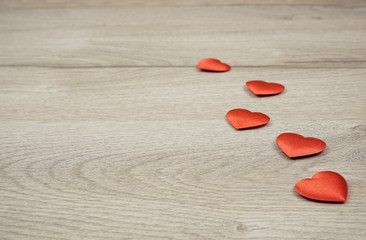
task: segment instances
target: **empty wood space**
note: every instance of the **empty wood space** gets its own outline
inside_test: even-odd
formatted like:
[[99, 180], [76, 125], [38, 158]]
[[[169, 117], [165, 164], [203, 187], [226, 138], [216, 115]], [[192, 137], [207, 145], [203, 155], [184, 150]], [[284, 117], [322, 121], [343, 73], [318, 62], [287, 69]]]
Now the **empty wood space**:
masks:
[[[28, 0], [20, 1], [0, 0], [0, 239], [177, 239], [363, 239], [366, 235], [366, 3], [362, 0], [261, 0], [211, 0], [151, 0], [102, 1], [88, 0], [63, 1], [49, 0]], [[343, 204], [324, 203], [307, 200], [293, 191], [296, 182], [326, 169], [344, 175], [349, 187], [348, 201]], [[325, 151], [312, 157], [295, 160], [287, 158], [276, 144], [276, 137], [283, 132], [293, 132], [322, 139], [328, 144]], [[225, 119], [226, 112], [235, 108], [243, 108], [267, 114], [272, 120], [264, 127], [237, 132]], [[246, 81], [257, 79], [284, 84], [287, 89], [279, 95], [270, 97], [255, 97], [245, 86]], [[199, 60], [208, 57], [217, 58], [231, 65], [233, 69], [224, 73], [201, 72], [195, 67]]]

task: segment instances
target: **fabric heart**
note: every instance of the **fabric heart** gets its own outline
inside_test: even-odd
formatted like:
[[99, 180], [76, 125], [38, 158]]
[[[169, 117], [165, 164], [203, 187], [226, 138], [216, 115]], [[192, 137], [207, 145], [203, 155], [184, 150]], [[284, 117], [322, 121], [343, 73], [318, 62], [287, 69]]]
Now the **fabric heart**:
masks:
[[307, 198], [320, 201], [335, 202], [345, 202], [347, 198], [348, 188], [346, 180], [339, 174], [335, 172], [327, 171], [322, 171], [324, 172], [319, 172], [313, 175], [312, 179], [304, 179], [296, 183], [295, 187], [295, 191], [299, 194]]
[[256, 95], [273, 95], [281, 93], [284, 89], [285, 88], [283, 85], [276, 83], [270, 83], [263, 81], [257, 80], [253, 80], [255, 81], [250, 81], [246, 82], [246, 84], [250, 91], [251, 91]]
[[224, 72], [230, 70], [231, 67], [227, 64], [223, 63], [217, 59], [209, 58], [205, 58], [207, 59], [203, 59], [199, 62], [197, 67], [202, 70], [209, 71], [220, 72]]
[[270, 121], [270, 118], [266, 115], [262, 113], [256, 112], [251, 112], [247, 110], [243, 109], [234, 109], [229, 111], [226, 115], [226, 117], [230, 124], [234, 127], [239, 130], [242, 129], [250, 128], [259, 126], [264, 125]]
[[326, 147], [326, 143], [323, 141], [319, 139], [310, 137], [306, 138], [301, 135], [293, 133], [283, 133], [278, 136], [276, 141], [281, 150], [289, 157], [291, 158], [311, 155], [322, 152]]

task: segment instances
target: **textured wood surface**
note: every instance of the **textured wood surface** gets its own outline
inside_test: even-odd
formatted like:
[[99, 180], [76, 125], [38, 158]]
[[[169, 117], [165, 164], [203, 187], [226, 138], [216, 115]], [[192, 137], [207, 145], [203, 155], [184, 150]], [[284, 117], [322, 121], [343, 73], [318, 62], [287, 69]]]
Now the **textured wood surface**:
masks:
[[[366, 93], [366, 5], [364, 1], [293, 1], [204, 1], [34, 1], [0, 1], [0, 239], [363, 239], [366, 235]], [[348, 201], [344, 204], [333, 204], [310, 201], [298, 196], [293, 187], [296, 182], [324, 170], [337, 171], [347, 179], [349, 186]], [[275, 142], [276, 137], [282, 132], [294, 132], [323, 139], [328, 145], [324, 152], [310, 158], [291, 160], [280, 151]], [[244, 108], [265, 113], [271, 117], [271, 122], [264, 127], [245, 131], [235, 131], [225, 120], [226, 111], [234, 108]], [[257, 98], [246, 89], [245, 82], [253, 78], [285, 84], [286, 90], [278, 96]], [[233, 66], [231, 71], [224, 73], [199, 72], [194, 66], [204, 57], [217, 57]]]
[[0, 16], [0, 53], [0, 66], [100, 67], [106, 66], [125, 67], [148, 66], [195, 66], [202, 57], [215, 57], [228, 62], [233, 66], [319, 66], [319, 65], [335, 67], [345, 66], [356, 67], [366, 67], [366, 50], [365, 46], [366, 30], [366, 7], [320, 6], [267, 5], [263, 6], [251, 5], [242, 6], [206, 6], [173, 7], [169, 6], [153, 7], [149, 6], [117, 8], [60, 8], [25, 10], [2, 10]]

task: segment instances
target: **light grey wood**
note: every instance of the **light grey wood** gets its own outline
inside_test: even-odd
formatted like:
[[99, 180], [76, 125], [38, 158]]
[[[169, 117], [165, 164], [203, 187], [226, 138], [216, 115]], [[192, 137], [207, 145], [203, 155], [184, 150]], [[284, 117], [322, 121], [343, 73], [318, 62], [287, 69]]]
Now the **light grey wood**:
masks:
[[[365, 95], [360, 92], [365, 88], [365, 69], [234, 68], [231, 72], [216, 74], [200, 72], [193, 68], [141, 68], [77, 69], [3, 68], [1, 78], [1, 176], [2, 234], [12, 239], [43, 239], [52, 238], [81, 239], [122, 238], [143, 239], [235, 239], [239, 238], [278, 239], [358, 239], [366, 234], [366, 214], [363, 210], [366, 202], [364, 157], [365, 135]], [[324, 204], [308, 201], [298, 196], [293, 189], [295, 182], [323, 170], [339, 171], [347, 180], [350, 186], [349, 201], [345, 204]], [[307, 159], [293, 161], [284, 156], [275, 144], [275, 139], [281, 132], [294, 132], [323, 139], [329, 145], [323, 154]], [[236, 132], [225, 120], [226, 111], [238, 107], [266, 113], [273, 119], [265, 128]], [[243, 87], [243, 82], [256, 77], [283, 83], [287, 88], [283, 94], [274, 97], [256, 98]]]
[[[144, 68], [90, 68], [84, 69], [2, 68], [0, 73], [1, 85], [1, 107], [5, 109], [1, 114], [1, 118], [5, 120], [57, 121], [61, 120], [72, 121], [139, 121], [192, 120], [225, 120], [225, 115], [228, 110], [242, 107], [266, 113], [274, 118], [273, 124], [278, 120], [303, 119], [312, 120], [366, 120], [366, 113], [365, 109], [366, 95], [362, 93], [366, 88], [366, 68], [234, 68], [230, 71], [225, 73], [213, 73], [201, 72], [194, 67], [176, 68]], [[277, 82], [286, 86], [286, 90], [278, 96], [257, 98], [245, 86], [245, 82], [254, 79]]]
[[322, 63], [335, 67], [344, 66], [366, 66], [366, 7], [318, 6], [278, 6], [268, 5], [264, 6], [248, 5], [249, 6], [173, 7], [147, 7], [71, 9], [2, 10], [0, 16], [0, 66], [42, 66], [75, 67], [116, 66], [195, 66], [202, 57], [216, 57], [234, 66], [318, 66]]
[[[361, 1], [320, 1], [314, 7], [315, 1], [271, 1], [226, 2], [235, 6], [203, 6], [223, 4], [218, 1], [170, 1], [104, 1], [105, 9], [96, 1], [69, 1], [63, 4], [55, 1], [1, 1], [0, 22], [0, 239], [261, 239], [362, 239], [366, 234], [366, 150], [366, 90], [365, 47], [366, 9]], [[350, 187], [346, 204], [319, 203], [302, 198], [293, 189], [295, 182], [324, 170], [337, 171], [345, 177]], [[275, 139], [282, 132], [292, 132], [323, 139], [327, 144], [325, 151], [318, 155], [298, 160], [290, 160], [277, 147]], [[272, 119], [266, 126], [245, 131], [235, 131], [225, 119], [226, 112], [234, 108], [243, 108], [268, 114]], [[259, 79], [284, 84], [286, 88], [280, 95], [269, 97], [256, 97], [245, 88], [245, 81]], [[195, 66], [200, 58], [216, 56], [234, 66], [231, 71], [224, 73], [200, 72]]]
[[144, 0], [125, 0], [121, 1], [109, 0], [72, 0], [74, 1], [66, 0], [24, 0], [20, 1], [4, 0], [0, 0], [0, 7], [4, 9], [40, 8], [83, 8], [106, 7], [120, 7], [143, 6], [155, 7], [166, 6], [226, 6], [230, 5], [234, 6], [263, 5], [290, 5], [327, 6], [337, 6], [350, 7], [365, 6], [366, 4], [364, 0], [289, 0], [255, 0], [257, 1], [249, 0], [224, 0], [226, 1], [218, 0], [152, 0], [148, 1]]

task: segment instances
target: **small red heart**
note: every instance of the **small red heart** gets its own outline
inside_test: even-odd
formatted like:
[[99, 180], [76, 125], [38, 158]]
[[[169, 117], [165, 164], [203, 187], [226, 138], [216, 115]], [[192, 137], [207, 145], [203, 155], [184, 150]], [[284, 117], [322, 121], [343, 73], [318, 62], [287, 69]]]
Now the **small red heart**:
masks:
[[324, 172], [319, 172], [313, 175], [312, 179], [304, 179], [296, 183], [295, 187], [295, 191], [299, 194], [307, 198], [320, 201], [335, 202], [345, 202], [347, 198], [348, 188], [346, 180], [339, 174], [335, 172], [327, 171], [322, 171]]
[[264, 81], [256, 80], [252, 80], [254, 81], [250, 81], [246, 82], [247, 87], [256, 95], [273, 95], [281, 93], [285, 88], [283, 85], [276, 83], [269, 83]]
[[239, 130], [242, 129], [255, 127], [259, 126], [264, 125], [270, 121], [270, 118], [266, 115], [262, 113], [256, 112], [251, 112], [247, 110], [243, 109], [234, 109], [229, 111], [226, 115], [227, 120], [229, 121], [232, 126]]
[[230, 70], [231, 67], [228, 64], [224, 63], [223, 63], [217, 59], [209, 58], [204, 59], [200, 60], [197, 67], [202, 70], [208, 71], [223, 72]]
[[322, 152], [326, 147], [326, 143], [320, 139], [309, 137], [306, 138], [301, 135], [293, 133], [283, 133], [278, 136], [276, 141], [281, 150], [289, 157], [291, 158], [311, 155]]

